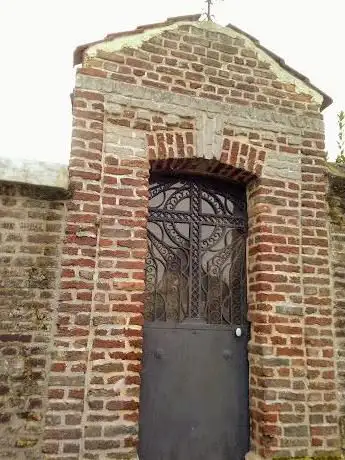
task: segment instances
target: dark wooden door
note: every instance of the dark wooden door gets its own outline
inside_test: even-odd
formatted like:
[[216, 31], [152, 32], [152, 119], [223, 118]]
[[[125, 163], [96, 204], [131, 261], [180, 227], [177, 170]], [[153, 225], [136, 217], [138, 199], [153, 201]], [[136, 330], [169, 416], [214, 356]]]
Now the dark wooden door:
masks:
[[144, 350], [140, 410], [140, 460], [242, 460], [248, 450], [248, 365], [247, 361], [248, 325], [246, 321], [246, 269], [245, 265], [246, 227], [245, 190], [228, 183], [217, 183], [208, 180], [184, 177], [152, 177], [150, 188], [150, 202], [148, 232], [149, 249], [146, 265], [146, 285], [147, 297], [145, 307]]

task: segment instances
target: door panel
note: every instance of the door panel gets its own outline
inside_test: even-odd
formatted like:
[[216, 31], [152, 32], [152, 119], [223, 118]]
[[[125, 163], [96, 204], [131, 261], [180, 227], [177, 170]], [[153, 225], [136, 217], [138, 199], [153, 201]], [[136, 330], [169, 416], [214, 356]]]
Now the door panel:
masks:
[[234, 332], [228, 329], [218, 330], [194, 326], [190, 329], [185, 327], [165, 328], [145, 327], [144, 344], [145, 342], [141, 393], [140, 460], [242, 460], [248, 450], [248, 412], [247, 407], [248, 377], [246, 359], [247, 331], [243, 329], [243, 336], [236, 338]]
[[[140, 410], [140, 460], [242, 460], [248, 449], [248, 366], [247, 359], [248, 325], [246, 318], [246, 270], [245, 266], [246, 226], [245, 190], [232, 185], [193, 178], [179, 177], [152, 177], [150, 185], [150, 200], [148, 226], [149, 249], [146, 264], [146, 292], [144, 336], [144, 350]], [[242, 332], [238, 338], [235, 333], [237, 326]]]

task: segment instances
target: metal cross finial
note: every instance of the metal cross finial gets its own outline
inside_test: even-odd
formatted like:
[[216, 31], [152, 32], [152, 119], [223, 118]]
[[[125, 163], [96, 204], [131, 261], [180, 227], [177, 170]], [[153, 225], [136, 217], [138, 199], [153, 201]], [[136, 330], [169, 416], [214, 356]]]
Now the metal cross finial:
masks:
[[207, 20], [212, 21], [210, 20], [214, 19], [214, 15], [211, 12], [212, 5], [214, 4], [214, 0], [205, 0], [205, 2], [207, 5], [207, 13], [205, 13], [207, 18]]
[[210, 20], [211, 20], [212, 15], [211, 14], [211, 7], [213, 4], [213, 0], [206, 0], [207, 6], [207, 19]]

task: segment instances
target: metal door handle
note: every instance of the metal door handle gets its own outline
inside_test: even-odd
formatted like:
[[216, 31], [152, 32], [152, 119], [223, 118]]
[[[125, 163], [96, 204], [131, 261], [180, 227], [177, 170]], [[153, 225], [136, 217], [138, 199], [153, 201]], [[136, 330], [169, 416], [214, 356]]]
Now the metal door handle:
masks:
[[237, 327], [235, 330], [235, 336], [239, 338], [240, 337], [242, 336], [242, 329], [241, 327]]

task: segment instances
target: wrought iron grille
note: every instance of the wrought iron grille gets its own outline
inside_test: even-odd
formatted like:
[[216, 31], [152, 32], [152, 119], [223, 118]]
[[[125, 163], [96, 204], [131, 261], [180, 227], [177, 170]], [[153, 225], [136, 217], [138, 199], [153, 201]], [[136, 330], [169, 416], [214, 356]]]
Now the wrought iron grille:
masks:
[[245, 266], [246, 236], [245, 191], [230, 184], [218, 184], [214, 182], [193, 178], [152, 176], [150, 184], [150, 197], [148, 227], [148, 254], [146, 262], [146, 286], [145, 319], [149, 321], [174, 321], [181, 322], [188, 319], [199, 320], [212, 324], [242, 324], [245, 320], [246, 271]]

